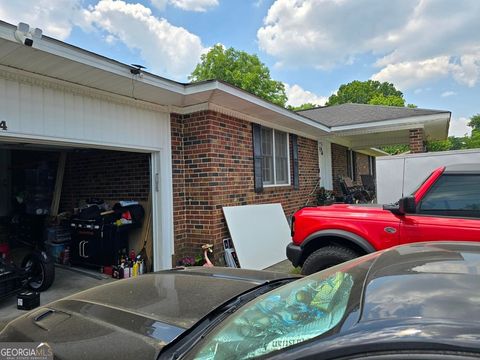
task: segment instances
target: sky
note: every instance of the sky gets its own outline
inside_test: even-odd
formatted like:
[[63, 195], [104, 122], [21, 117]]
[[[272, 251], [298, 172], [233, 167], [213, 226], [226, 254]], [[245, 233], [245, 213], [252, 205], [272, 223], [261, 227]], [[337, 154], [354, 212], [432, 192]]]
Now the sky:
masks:
[[299, 105], [306, 102], [322, 105], [343, 84], [356, 80], [364, 81], [370, 79], [390, 82], [403, 92], [406, 102], [425, 108], [452, 111], [450, 135], [461, 136], [471, 131], [467, 124], [470, 117], [480, 112], [480, 0], [213, 0], [0, 0], [0, 19], [10, 23], [26, 22], [32, 27], [42, 28], [44, 34], [127, 64], [140, 64], [147, 67], [147, 71], [185, 83], [203, 54], [216, 44], [255, 54], [269, 67], [272, 78], [285, 84], [290, 105]]

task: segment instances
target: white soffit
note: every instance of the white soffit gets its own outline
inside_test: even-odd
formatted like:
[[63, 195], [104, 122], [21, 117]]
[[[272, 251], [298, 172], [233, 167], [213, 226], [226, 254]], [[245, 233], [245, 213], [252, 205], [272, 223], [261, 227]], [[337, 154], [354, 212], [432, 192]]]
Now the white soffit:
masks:
[[222, 207], [230, 233], [239, 261], [241, 268], [261, 270], [273, 265], [286, 259], [286, 246], [291, 242], [290, 229], [281, 204], [264, 204], [260, 205], [251, 205], [227, 207]]

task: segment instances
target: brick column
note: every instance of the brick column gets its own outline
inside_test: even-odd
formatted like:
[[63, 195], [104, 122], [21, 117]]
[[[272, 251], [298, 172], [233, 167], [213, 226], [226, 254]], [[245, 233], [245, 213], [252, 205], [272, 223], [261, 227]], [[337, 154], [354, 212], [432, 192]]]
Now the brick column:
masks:
[[410, 129], [409, 132], [409, 146], [411, 153], [421, 153], [426, 152], [424, 131], [421, 127], [416, 129]]

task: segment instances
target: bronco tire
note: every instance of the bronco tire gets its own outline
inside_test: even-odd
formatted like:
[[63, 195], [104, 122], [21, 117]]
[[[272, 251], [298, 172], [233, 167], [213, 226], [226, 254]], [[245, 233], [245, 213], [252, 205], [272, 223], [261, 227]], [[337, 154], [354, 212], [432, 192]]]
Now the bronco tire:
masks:
[[359, 255], [351, 249], [339, 246], [327, 246], [317, 250], [308, 256], [302, 267], [302, 275], [309, 275], [322, 270], [358, 257]]
[[33, 290], [38, 291], [43, 291], [49, 288], [52, 284], [55, 278], [55, 270], [53, 261], [45, 252], [35, 251], [25, 257], [22, 262], [22, 267], [27, 273], [29, 278], [27, 283], [29, 287]]

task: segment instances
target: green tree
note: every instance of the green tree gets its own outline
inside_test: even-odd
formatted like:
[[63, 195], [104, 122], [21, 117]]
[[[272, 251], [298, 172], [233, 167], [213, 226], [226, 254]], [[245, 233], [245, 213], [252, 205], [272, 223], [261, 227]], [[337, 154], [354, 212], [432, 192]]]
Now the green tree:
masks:
[[404, 107], [405, 105], [405, 100], [400, 96], [394, 95], [390, 95], [386, 96], [382, 94], [376, 94], [369, 100], [368, 104], [375, 105], [396, 106], [400, 107]]
[[404, 144], [400, 144], [396, 145], [390, 145], [382, 146], [381, 149], [391, 155], [396, 155], [404, 153], [409, 151], [409, 146]]
[[361, 81], [356, 80], [340, 86], [336, 94], [330, 96], [327, 102], [326, 106], [350, 103], [369, 104], [374, 97], [381, 95], [388, 98], [390, 96], [399, 97], [403, 99], [403, 93], [395, 88], [392, 83], [385, 82], [381, 83], [373, 80]]
[[319, 106], [311, 103], [305, 103], [298, 106], [294, 106], [288, 105], [287, 108], [288, 109], [292, 111], [299, 111], [306, 110], [318, 107]]
[[480, 114], [476, 114], [470, 118], [468, 126], [472, 127], [472, 132], [470, 136], [458, 137], [451, 136], [446, 140], [427, 141], [427, 151], [439, 151], [454, 150], [469, 149], [480, 148]]
[[281, 106], [285, 106], [287, 99], [284, 84], [279, 81], [272, 80], [270, 76], [270, 72], [266, 65], [261, 62], [257, 55], [253, 55], [231, 48], [226, 49], [221, 45], [217, 44], [208, 53], [201, 55], [201, 60], [189, 77], [189, 80], [196, 82], [207, 80], [221, 80]]
[[472, 128], [472, 131], [480, 130], [480, 114], [477, 114], [471, 117], [469, 122], [470, 123], [466, 124]]

